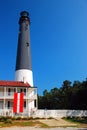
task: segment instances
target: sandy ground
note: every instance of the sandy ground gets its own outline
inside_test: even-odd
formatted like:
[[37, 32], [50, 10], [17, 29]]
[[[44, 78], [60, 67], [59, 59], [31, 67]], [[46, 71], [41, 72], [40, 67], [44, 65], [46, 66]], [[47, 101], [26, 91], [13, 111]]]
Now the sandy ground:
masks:
[[38, 120], [41, 122], [48, 125], [48, 126], [53, 127], [62, 127], [60, 126], [65, 127], [67, 126], [68, 128], [68, 126], [71, 127], [76, 127], [77, 125], [78, 124], [68, 122], [60, 118], [55, 118], [57, 119], [52, 119], [48, 120], [50, 119], [42, 120]]

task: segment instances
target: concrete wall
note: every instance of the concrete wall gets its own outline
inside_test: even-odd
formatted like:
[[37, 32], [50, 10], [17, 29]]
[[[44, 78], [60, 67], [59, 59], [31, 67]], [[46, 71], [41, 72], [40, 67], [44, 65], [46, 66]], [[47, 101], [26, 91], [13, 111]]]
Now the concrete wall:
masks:
[[78, 116], [82, 117], [81, 116], [87, 117], [87, 110], [42, 110], [40, 109], [35, 112], [32, 112], [32, 115], [30, 116], [42, 118], [47, 118], [51, 117], [55, 118], [60, 117], [69, 117], [67, 116], [73, 117], [74, 115], [74, 117]]

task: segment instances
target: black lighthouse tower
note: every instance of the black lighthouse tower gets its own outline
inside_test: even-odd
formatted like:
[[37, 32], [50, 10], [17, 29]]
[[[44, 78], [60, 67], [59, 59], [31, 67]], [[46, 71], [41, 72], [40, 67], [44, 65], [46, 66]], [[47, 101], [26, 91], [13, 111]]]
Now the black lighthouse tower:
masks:
[[33, 85], [33, 77], [32, 70], [31, 59], [30, 44], [30, 22], [29, 13], [27, 11], [23, 11], [20, 13], [19, 24], [19, 30], [18, 43], [17, 54], [16, 61], [15, 76], [15, 80], [18, 81], [28, 82], [32, 87]]

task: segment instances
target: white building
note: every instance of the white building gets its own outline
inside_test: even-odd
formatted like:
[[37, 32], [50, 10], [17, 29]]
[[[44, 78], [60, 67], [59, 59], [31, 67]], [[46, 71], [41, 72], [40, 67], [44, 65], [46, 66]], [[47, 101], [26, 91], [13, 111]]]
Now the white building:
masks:
[[[16, 81], [0, 81], [0, 115], [5, 116], [5, 115], [8, 116], [12, 116], [16, 115], [23, 116], [32, 116], [32, 113], [36, 111], [37, 107], [37, 88], [35, 87], [29, 87], [31, 86], [27, 83]], [[21, 113], [15, 113], [13, 112], [14, 100], [14, 93], [16, 92], [23, 92], [24, 94], [24, 101], [23, 112]], [[33, 103], [31, 102], [34, 102], [34, 107], [32, 108], [33, 107], [29, 105]], [[31, 94], [32, 93], [34, 94]]]

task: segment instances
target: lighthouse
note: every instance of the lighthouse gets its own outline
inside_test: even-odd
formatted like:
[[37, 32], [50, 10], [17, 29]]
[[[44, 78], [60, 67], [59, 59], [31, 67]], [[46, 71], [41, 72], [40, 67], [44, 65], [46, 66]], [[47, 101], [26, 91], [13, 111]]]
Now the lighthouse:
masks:
[[36, 112], [37, 108], [37, 87], [34, 87], [33, 84], [33, 78], [32, 69], [31, 60], [30, 43], [30, 22], [29, 13], [26, 11], [22, 11], [20, 14], [19, 23], [19, 27], [18, 42], [17, 55], [16, 59], [15, 76], [15, 81], [0, 80], [0, 112], [0, 116], [26, 116], [31, 117], [32, 113]]
[[26, 11], [22, 11], [20, 14], [19, 23], [19, 27], [18, 42], [17, 54], [16, 61], [15, 76], [15, 80], [18, 81], [23, 81], [25, 83], [29, 83], [32, 88], [33, 84], [33, 77], [32, 68], [31, 59], [30, 40], [30, 22], [29, 13]]

